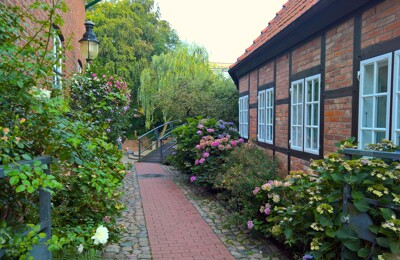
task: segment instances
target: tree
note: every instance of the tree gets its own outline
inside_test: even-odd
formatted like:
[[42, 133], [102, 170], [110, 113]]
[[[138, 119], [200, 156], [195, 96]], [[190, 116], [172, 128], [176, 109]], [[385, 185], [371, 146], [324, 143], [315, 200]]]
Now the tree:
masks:
[[140, 77], [142, 70], [148, 67], [151, 61], [151, 57], [174, 48], [179, 39], [175, 32], [166, 21], [160, 19], [160, 14], [159, 10], [154, 8], [154, 0], [123, 0], [119, 1], [113, 0], [96, 4], [93, 9], [87, 12], [87, 19], [92, 20], [96, 25], [94, 30], [101, 44], [98, 58], [94, 62], [96, 67], [102, 67], [106, 72], [119, 75], [126, 80], [131, 91], [132, 99], [132, 103], [131, 107], [137, 107], [136, 103], [137, 99], [137, 91], [140, 84]]
[[[154, 56], [150, 67], [142, 72], [141, 79], [141, 85], [139, 91], [139, 100], [144, 109], [146, 120], [146, 127], [150, 127], [156, 122], [162, 120], [165, 122], [172, 120], [184, 120], [188, 117], [192, 117], [200, 115], [207, 116], [222, 116], [225, 112], [219, 113], [225, 111], [229, 114], [231, 112], [224, 110], [224, 104], [218, 105], [213, 105], [222, 101], [218, 99], [228, 93], [236, 93], [235, 87], [220, 75], [214, 74], [210, 69], [208, 61], [208, 55], [205, 49], [194, 45], [181, 45], [171, 52], [162, 54], [158, 56]], [[232, 102], [236, 103], [236, 99], [229, 100], [224, 101], [228, 103]], [[230, 110], [235, 105], [229, 105], [227, 106]], [[217, 109], [221, 109], [218, 113]]]

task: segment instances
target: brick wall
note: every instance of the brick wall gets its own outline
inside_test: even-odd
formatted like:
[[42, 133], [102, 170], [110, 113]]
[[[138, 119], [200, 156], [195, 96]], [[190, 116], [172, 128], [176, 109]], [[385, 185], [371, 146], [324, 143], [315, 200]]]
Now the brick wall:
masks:
[[344, 97], [342, 98], [338, 98], [325, 100], [324, 109], [325, 107], [324, 118], [324, 153], [326, 154], [336, 152], [337, 148], [335, 147], [335, 143], [345, 139], [351, 137], [351, 131], [352, 109], [352, 97]]
[[307, 160], [303, 160], [295, 157], [291, 157], [290, 161], [291, 171], [303, 171], [307, 172], [309, 168], [310, 163], [311, 162]]
[[288, 96], [289, 90], [288, 92], [289, 80], [289, 59], [287, 54], [282, 56], [281, 56], [276, 59], [276, 75], [277, 73], [276, 82], [276, 98], [277, 100], [284, 99], [290, 97]]
[[[64, 45], [69, 42], [72, 48], [65, 50], [65, 68], [63, 72], [66, 76], [77, 71], [78, 59], [82, 60], [80, 53], [79, 42], [85, 30], [84, 24], [85, 20], [85, 8], [84, 10], [85, 0], [64, 0], [69, 9], [66, 13], [59, 11], [57, 12], [63, 17], [64, 21], [64, 25], [60, 29], [63, 37], [65, 38]], [[28, 9], [31, 4], [35, 2], [35, 0], [2, 0], [2, 3], [9, 5], [16, 5], [20, 6], [25, 9]], [[48, 13], [40, 9], [32, 10], [33, 14], [38, 18], [42, 20], [48, 20]], [[35, 25], [28, 23], [27, 33], [31, 34], [36, 33], [34, 29]], [[42, 2], [52, 3], [52, 0], [42, 0]]]
[[257, 108], [251, 108], [250, 110], [249, 133], [249, 139], [256, 139], [257, 137]]
[[325, 90], [329, 90], [352, 86], [353, 82], [353, 59], [354, 25], [354, 20], [351, 19], [330, 30], [326, 34], [326, 61], [325, 68], [326, 66], [325, 83]]
[[320, 37], [318, 37], [300, 47], [296, 49], [292, 52], [292, 74], [295, 74], [301, 71], [320, 65], [321, 42], [321, 41]]
[[248, 83], [248, 75], [246, 75], [242, 77], [239, 80], [239, 93], [241, 93], [245, 92], [249, 90]]
[[278, 166], [279, 170], [282, 174], [283, 175], [287, 174], [288, 164], [287, 165], [288, 156], [286, 154], [278, 152], [275, 153], [275, 158], [278, 160], [279, 164]]
[[363, 48], [398, 37], [400, 37], [400, 7], [399, 0], [387, 0], [379, 4], [366, 11], [362, 15], [362, 42], [361, 47]]
[[274, 64], [275, 63], [271, 62], [267, 64], [259, 68], [259, 85], [261, 86], [274, 81]]
[[276, 105], [275, 108], [276, 124], [275, 129], [275, 145], [279, 147], [288, 148], [288, 131], [289, 127], [288, 116], [289, 109], [287, 104], [282, 104], [284, 105]]

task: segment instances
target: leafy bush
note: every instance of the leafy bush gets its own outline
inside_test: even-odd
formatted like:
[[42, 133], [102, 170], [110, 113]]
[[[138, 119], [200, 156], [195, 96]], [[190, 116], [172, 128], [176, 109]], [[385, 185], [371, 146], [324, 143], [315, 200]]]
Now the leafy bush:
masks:
[[[57, 10], [66, 8], [62, 1], [56, 1], [55, 6], [50, 6], [40, 1], [31, 4], [31, 9], [41, 8], [50, 15], [47, 20], [39, 20], [17, 7], [0, 6], [0, 31], [0, 101], [0, 163], [4, 168], [6, 178], [0, 179], [2, 190], [0, 194], [0, 249], [5, 249], [6, 258], [20, 257], [22, 259], [29, 258], [29, 251], [45, 234], [39, 233], [38, 191], [40, 186], [52, 192], [53, 213], [52, 218], [52, 237], [49, 241], [49, 249], [54, 250], [69, 250], [74, 252], [78, 250], [99, 249], [106, 240], [116, 240], [121, 230], [115, 223], [115, 218], [124, 206], [118, 203], [121, 194], [120, 189], [125, 173], [124, 166], [120, 163], [121, 155], [116, 146], [110, 143], [107, 137], [107, 132], [92, 114], [70, 109], [71, 98], [52, 88], [53, 65], [56, 61], [48, 45], [53, 34], [50, 29], [52, 24], [63, 25]], [[19, 165], [20, 160], [32, 160], [44, 154], [52, 156], [54, 160], [51, 166], [51, 175], [45, 175], [46, 166], [35, 160], [32, 167], [24, 166], [12, 168], [11, 164]], [[24, 29], [23, 24], [37, 25], [33, 37]], [[107, 236], [100, 237], [96, 236], [96, 230], [101, 226], [107, 228]], [[22, 233], [29, 229], [28, 235], [22, 237]], [[63, 84], [67, 91], [69, 85]]]
[[127, 87], [126, 82], [116, 76], [97, 75], [93, 70], [88, 72], [84, 75], [80, 74], [74, 75], [71, 86], [71, 95], [73, 102], [71, 107], [73, 110], [80, 111], [90, 114], [90, 119], [97, 125], [106, 130], [108, 138], [111, 142], [122, 141], [121, 138], [125, 138], [126, 131], [129, 127], [130, 97], [130, 91]]
[[249, 142], [235, 149], [226, 156], [224, 164], [219, 169], [215, 178], [213, 188], [219, 191], [218, 198], [227, 201], [229, 208], [236, 213], [237, 217], [244, 221], [251, 217], [255, 211], [259, 208], [259, 202], [255, 201], [253, 193], [254, 187], [260, 186], [267, 180], [275, 179], [277, 176], [277, 161], [273, 160], [270, 155], [267, 154], [265, 150], [258, 147], [253, 142], [249, 141]]
[[[400, 227], [399, 212], [381, 205], [393, 204], [398, 208], [400, 204], [400, 173], [399, 162], [394, 161], [386, 162], [380, 159], [366, 158], [347, 160], [337, 154], [327, 155], [323, 160], [312, 161], [311, 166], [311, 173], [293, 172], [287, 177], [286, 182], [274, 181], [263, 184], [260, 188], [255, 189], [255, 201], [261, 201], [259, 210], [248, 223], [249, 228], [255, 228], [268, 236], [272, 235], [290, 246], [299, 256], [305, 253], [312, 255], [315, 259], [336, 259], [339, 254], [348, 259], [361, 259], [369, 256], [380, 259], [388, 259], [400, 253]], [[372, 224], [368, 228], [369, 235], [376, 238], [376, 245], [364, 239], [365, 235], [357, 228], [358, 224], [351, 221], [349, 225], [343, 224], [356, 216], [362, 216], [370, 220]], [[350, 215], [343, 214], [343, 188], [347, 183], [350, 187], [353, 201], [348, 203]], [[370, 204], [366, 198], [377, 200], [377, 205]], [[341, 252], [342, 243], [345, 249]], [[376, 147], [384, 147], [385, 145], [379, 145]], [[393, 148], [393, 144], [387, 145]]]
[[204, 119], [200, 116], [195, 118], [188, 118], [186, 124], [176, 128], [173, 132], [174, 137], [176, 137], [177, 143], [175, 150], [174, 156], [170, 157], [169, 162], [173, 164], [180, 171], [187, 174], [193, 173], [195, 162], [198, 156], [198, 150], [196, 147], [205, 135], [209, 136], [211, 138], [220, 138], [225, 137], [228, 135], [232, 138], [238, 138], [238, 132], [232, 123], [214, 119]]

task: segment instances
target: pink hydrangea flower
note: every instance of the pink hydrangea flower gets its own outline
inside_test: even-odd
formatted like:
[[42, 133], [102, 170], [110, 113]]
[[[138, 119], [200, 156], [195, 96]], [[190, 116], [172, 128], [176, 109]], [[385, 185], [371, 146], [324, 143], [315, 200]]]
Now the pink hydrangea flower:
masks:
[[201, 129], [205, 126], [202, 124], [198, 124], [198, 128]]
[[271, 208], [266, 207], [268, 208], [265, 208], [264, 212], [266, 215], [270, 215], [271, 210], [269, 209]]
[[105, 223], [110, 223], [110, 221], [109, 216], [105, 216], [103, 219], [103, 221], [107, 222]]
[[237, 146], [237, 142], [233, 140], [232, 139], [231, 144], [234, 148], [235, 147]]
[[209, 128], [208, 130], [207, 128], [207, 132], [212, 133], [215, 131], [213, 128]]
[[240, 138], [239, 141], [240, 143], [244, 143], [244, 139], [242, 138]]
[[253, 195], [256, 195], [260, 190], [259, 186], [258, 188], [257, 186], [253, 191]]
[[199, 160], [195, 160], [195, 165], [198, 165], [199, 164]]
[[195, 176], [191, 176], [190, 178], [190, 182], [192, 182], [196, 181], [197, 177]]
[[251, 220], [247, 222], [247, 226], [249, 230], [253, 229], [254, 225], [253, 220], [252, 222]]
[[212, 142], [212, 146], [215, 147], [216, 147], [220, 145], [218, 141], [214, 141], [216, 142]]
[[202, 131], [200, 130], [199, 129], [196, 133], [200, 135], [202, 134]]
[[207, 152], [205, 152], [201, 155], [205, 158], [208, 158], [209, 157], [209, 153]]
[[205, 162], [205, 158], [201, 158], [199, 161], [200, 164], [203, 164]]
[[200, 149], [201, 147], [201, 145], [196, 145], [196, 149]]

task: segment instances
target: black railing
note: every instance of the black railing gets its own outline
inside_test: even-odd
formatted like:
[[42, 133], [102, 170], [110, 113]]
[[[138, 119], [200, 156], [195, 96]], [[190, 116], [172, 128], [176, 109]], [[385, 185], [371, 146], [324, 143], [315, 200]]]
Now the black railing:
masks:
[[[40, 240], [38, 245], [34, 246], [31, 252], [31, 254], [35, 259], [48, 260], [53, 258], [50, 250], [49, 252], [46, 242], [51, 236], [51, 196], [49, 192], [44, 190], [40, 187], [39, 194], [40, 228], [39, 232], [45, 233], [46, 237]], [[50, 175], [50, 165], [52, 161], [52, 157], [48, 156], [40, 156], [42, 157], [37, 157], [32, 160], [20, 161], [15, 164], [9, 165], [6, 167], [13, 168], [17, 168], [23, 165], [29, 165], [33, 166], [35, 161], [39, 161], [43, 164], [45, 164], [49, 167], [43, 171], [48, 175]], [[8, 176], [5, 175], [5, 165], [0, 166], [0, 178], [4, 178]], [[5, 253], [4, 249], [0, 249], [0, 258], [4, 257]], [[30, 230], [27, 230], [23, 235], [27, 235]]]
[[[165, 153], [165, 140], [168, 140], [168, 137], [174, 128], [174, 122], [176, 121], [170, 121], [155, 128], [142, 135], [138, 138], [138, 160], [140, 161], [143, 156], [143, 153], [146, 151], [153, 150], [159, 148], [161, 145], [161, 154], [163, 154], [163, 149]], [[165, 126], [165, 133], [160, 139], [160, 129], [163, 129]]]
[[[352, 215], [349, 209], [351, 205], [350, 205], [353, 199], [351, 193], [351, 186], [346, 183], [343, 188], [343, 217], [342, 221], [345, 226], [353, 226], [357, 228], [357, 232], [360, 238], [365, 240], [371, 242], [373, 246], [376, 244], [376, 235], [369, 230], [369, 226], [373, 224], [370, 216], [366, 213], [360, 213], [356, 215]], [[384, 159], [396, 160], [400, 160], [400, 153], [396, 152], [387, 152], [368, 150], [364, 150], [345, 148], [344, 150], [345, 160], [351, 160], [355, 156], [363, 156]], [[377, 200], [366, 198], [366, 201], [371, 205], [377, 206], [385, 208], [389, 208], [394, 210], [400, 212], [400, 207], [393, 204], [380, 204]], [[343, 255], [344, 245], [342, 245], [342, 258], [340, 259], [345, 259]], [[370, 259], [371, 257], [370, 255], [365, 259]]]

